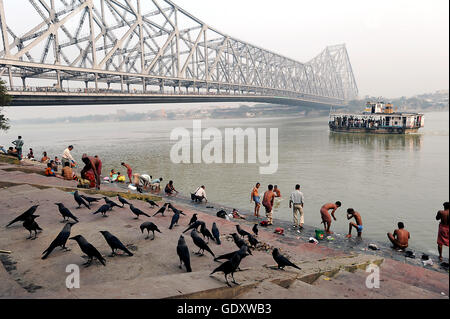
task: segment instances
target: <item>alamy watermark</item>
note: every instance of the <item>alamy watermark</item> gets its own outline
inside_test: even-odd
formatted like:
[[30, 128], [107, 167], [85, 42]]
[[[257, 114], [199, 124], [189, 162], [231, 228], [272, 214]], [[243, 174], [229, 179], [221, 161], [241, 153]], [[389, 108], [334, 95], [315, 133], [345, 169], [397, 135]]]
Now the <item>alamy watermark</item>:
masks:
[[[198, 164], [202, 163], [207, 164], [260, 164], [259, 169], [260, 174], [264, 175], [268, 175], [276, 173], [278, 169], [278, 128], [272, 128], [268, 129], [264, 128], [249, 128], [245, 129], [239, 128], [225, 128], [223, 132], [217, 128], [211, 127], [206, 129], [202, 129], [202, 120], [193, 120], [192, 137], [189, 130], [185, 128], [176, 128], [171, 132], [170, 139], [177, 142], [172, 148], [170, 154], [171, 161], [175, 164]], [[244, 158], [247, 152], [247, 159]], [[269, 129], [269, 135], [266, 133]], [[206, 140], [207, 144], [203, 145]]]
[[366, 269], [366, 273], [371, 273], [367, 276], [365, 284], [368, 289], [379, 289], [380, 287], [380, 267], [374, 264], [370, 264]]
[[79, 289], [80, 287], [80, 270], [78, 265], [73, 264], [69, 264], [66, 268], [66, 273], [70, 273], [71, 274], [66, 277], [66, 287], [69, 289]]

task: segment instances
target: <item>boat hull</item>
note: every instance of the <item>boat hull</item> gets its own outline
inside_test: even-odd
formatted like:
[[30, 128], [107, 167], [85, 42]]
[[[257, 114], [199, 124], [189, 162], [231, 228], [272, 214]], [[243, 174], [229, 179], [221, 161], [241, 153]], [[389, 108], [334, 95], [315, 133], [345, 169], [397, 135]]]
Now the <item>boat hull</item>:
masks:
[[376, 134], [387, 134], [400, 135], [413, 134], [418, 133], [419, 129], [419, 128], [371, 128], [339, 127], [334, 127], [330, 126], [330, 130], [333, 132], [342, 133], [353, 133]]

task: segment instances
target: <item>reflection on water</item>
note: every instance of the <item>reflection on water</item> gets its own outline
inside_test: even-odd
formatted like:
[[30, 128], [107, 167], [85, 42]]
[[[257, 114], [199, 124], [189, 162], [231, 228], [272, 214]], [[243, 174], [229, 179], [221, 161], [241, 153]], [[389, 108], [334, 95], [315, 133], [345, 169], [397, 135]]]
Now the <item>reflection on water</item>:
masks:
[[374, 134], [352, 133], [346, 133], [330, 132], [329, 137], [329, 143], [358, 145], [369, 150], [373, 150], [382, 149], [387, 151], [392, 150], [415, 151], [419, 151], [421, 150], [424, 137], [420, 134], [400, 135], [395, 134], [391, 135], [387, 134]]

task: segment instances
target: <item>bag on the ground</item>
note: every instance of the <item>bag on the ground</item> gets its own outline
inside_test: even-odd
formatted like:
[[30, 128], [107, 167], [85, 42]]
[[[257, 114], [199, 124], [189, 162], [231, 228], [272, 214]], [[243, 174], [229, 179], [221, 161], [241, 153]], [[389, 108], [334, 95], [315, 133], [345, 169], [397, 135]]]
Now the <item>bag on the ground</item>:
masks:
[[219, 210], [221, 211], [217, 212], [217, 217], [221, 218], [226, 219], [226, 217], [227, 213], [223, 210]]

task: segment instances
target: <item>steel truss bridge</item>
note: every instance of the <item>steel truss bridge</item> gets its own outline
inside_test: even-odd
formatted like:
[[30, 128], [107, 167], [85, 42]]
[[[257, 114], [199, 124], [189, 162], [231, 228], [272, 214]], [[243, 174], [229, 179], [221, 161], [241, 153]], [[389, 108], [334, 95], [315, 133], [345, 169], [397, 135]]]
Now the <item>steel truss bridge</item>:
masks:
[[21, 15], [17, 15], [17, 8], [13, 11], [14, 0], [0, 0], [0, 22], [2, 40], [0, 48], [0, 74], [16, 103], [52, 104], [67, 103], [78, 104], [105, 103], [136, 103], [214, 101], [257, 101], [290, 104], [309, 103], [327, 105], [340, 105], [358, 96], [358, 90], [345, 45], [330, 46], [309, 62], [302, 63], [229, 36], [209, 26], [169, 0], [32, 0], [20, 1]]

